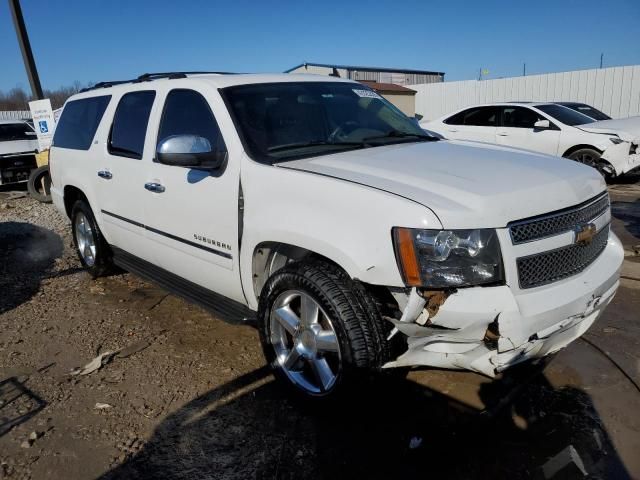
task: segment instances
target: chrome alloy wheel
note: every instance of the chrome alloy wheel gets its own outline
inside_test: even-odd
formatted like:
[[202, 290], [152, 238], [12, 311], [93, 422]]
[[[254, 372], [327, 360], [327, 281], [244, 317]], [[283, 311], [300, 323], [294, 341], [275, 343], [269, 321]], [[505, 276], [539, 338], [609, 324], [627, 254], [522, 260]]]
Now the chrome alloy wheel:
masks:
[[88, 219], [84, 214], [80, 212], [75, 216], [75, 234], [77, 246], [79, 252], [86, 265], [90, 267], [94, 265], [96, 253], [96, 247], [92, 229]]
[[270, 341], [275, 351], [276, 361], [290, 380], [301, 388], [313, 394], [320, 394], [332, 388], [342, 367], [339, 343], [330, 318], [312, 297], [302, 291], [290, 290], [284, 292], [277, 297], [271, 308], [270, 317]]
[[597, 168], [598, 160], [599, 158], [588, 152], [584, 152], [578, 155], [573, 155], [572, 158], [580, 163], [593, 167], [593, 168]]

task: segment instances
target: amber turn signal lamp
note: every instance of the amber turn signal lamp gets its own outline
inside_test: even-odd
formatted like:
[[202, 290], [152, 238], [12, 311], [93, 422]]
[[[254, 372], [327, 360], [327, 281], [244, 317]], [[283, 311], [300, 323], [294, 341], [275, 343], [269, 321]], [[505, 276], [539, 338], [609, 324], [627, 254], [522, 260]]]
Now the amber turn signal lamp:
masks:
[[421, 286], [421, 281], [420, 272], [414, 245], [413, 236], [410, 229], [402, 228], [394, 228], [395, 244], [396, 248], [397, 258], [405, 284], [409, 286]]

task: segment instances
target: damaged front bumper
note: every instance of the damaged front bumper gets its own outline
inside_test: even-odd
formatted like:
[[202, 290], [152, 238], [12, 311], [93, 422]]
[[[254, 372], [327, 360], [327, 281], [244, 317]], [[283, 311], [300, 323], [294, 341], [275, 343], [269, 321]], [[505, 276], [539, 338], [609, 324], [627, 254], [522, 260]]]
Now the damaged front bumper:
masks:
[[640, 143], [640, 139], [637, 139], [630, 143], [626, 141], [611, 146], [602, 153], [601, 158], [609, 163], [614, 170], [617, 177], [635, 169], [640, 167], [640, 147], [637, 145]]
[[402, 320], [389, 319], [399, 331], [407, 336], [408, 350], [394, 361], [385, 364], [384, 368], [421, 365], [441, 368], [470, 370], [492, 377], [517, 363], [546, 356], [563, 348], [586, 332], [614, 296], [619, 284], [619, 275], [623, 257], [623, 249], [617, 237], [611, 233], [606, 247], [597, 259], [580, 274], [543, 287], [526, 290], [513, 289], [508, 286], [478, 287], [459, 289], [447, 296], [424, 298], [414, 289], [408, 297]]

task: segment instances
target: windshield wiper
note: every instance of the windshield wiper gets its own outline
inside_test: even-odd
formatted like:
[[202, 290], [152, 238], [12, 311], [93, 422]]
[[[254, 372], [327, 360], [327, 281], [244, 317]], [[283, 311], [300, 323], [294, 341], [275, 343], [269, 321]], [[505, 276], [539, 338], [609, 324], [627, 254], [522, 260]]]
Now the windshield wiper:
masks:
[[362, 148], [368, 146], [364, 141], [354, 142], [332, 142], [319, 140], [315, 141], [305, 142], [280, 145], [268, 148], [267, 151], [270, 153], [297, 149], [309, 147], [318, 146], [358, 147]]
[[361, 140], [365, 142], [372, 140], [377, 140], [389, 138], [416, 138], [427, 141], [438, 141], [438, 138], [427, 134], [414, 133], [404, 132], [397, 130], [391, 130], [385, 134], [381, 135], [366, 137]]

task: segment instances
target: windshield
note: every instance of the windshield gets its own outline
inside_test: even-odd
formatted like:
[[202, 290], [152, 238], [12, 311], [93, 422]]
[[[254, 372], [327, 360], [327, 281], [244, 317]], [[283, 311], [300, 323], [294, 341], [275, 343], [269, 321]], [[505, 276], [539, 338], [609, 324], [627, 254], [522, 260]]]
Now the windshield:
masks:
[[563, 104], [562, 105], [572, 109], [580, 113], [582, 113], [592, 118], [597, 121], [603, 120], [607, 120], [611, 119], [611, 117], [591, 106], [585, 104], [581, 104]]
[[255, 160], [267, 163], [274, 163], [306, 157], [333, 153], [351, 149], [368, 148], [396, 143], [438, 140], [420, 128], [416, 121], [409, 118], [386, 100], [364, 85], [344, 82], [288, 82], [284, 83], [247, 85], [225, 88], [223, 94], [248, 152]]
[[0, 124], [0, 141], [34, 140], [37, 139], [32, 129], [25, 123], [11, 123], [9, 124]]
[[561, 105], [549, 104], [545, 105], [539, 105], [535, 107], [549, 115], [563, 124], [571, 126], [593, 123], [595, 121], [588, 116]]

